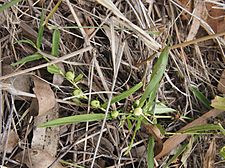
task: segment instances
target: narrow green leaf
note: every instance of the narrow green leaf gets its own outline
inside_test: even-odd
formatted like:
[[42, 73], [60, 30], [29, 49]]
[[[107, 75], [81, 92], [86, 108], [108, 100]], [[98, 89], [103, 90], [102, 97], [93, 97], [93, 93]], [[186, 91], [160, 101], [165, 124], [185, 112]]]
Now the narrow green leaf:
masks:
[[[104, 119], [105, 115], [106, 114], [101, 113], [99, 114], [85, 114], [72, 116], [60, 118], [53, 120], [50, 121], [42, 124], [38, 126], [41, 127], [48, 127], [59, 126], [69, 124], [71, 124], [83, 122], [100, 121]], [[108, 115], [108, 119], [110, 119], [110, 115]]]
[[212, 108], [210, 106], [210, 102], [197, 88], [193, 86], [191, 86], [190, 89], [191, 91], [198, 100], [208, 109]]
[[[111, 103], [112, 104], [120, 101], [126, 98], [134, 93], [142, 87], [143, 83], [141, 82], [137, 84], [133, 87], [126, 91], [125, 91], [118, 95], [112, 98]], [[108, 102], [106, 102], [101, 106], [104, 108], [106, 108]]]
[[154, 114], [162, 114], [167, 113], [174, 112], [177, 110], [168, 107], [165, 105], [161, 103], [156, 103], [155, 108]]
[[148, 150], [147, 154], [147, 158], [148, 168], [154, 168], [154, 146], [155, 144], [153, 136], [150, 136], [149, 138], [147, 152]]
[[60, 31], [57, 29], [55, 29], [53, 33], [52, 42], [52, 47], [51, 54], [54, 56], [58, 57], [59, 56], [59, 52], [60, 40]]
[[62, 74], [62, 73], [61, 69], [56, 65], [55, 64], [47, 66], [47, 71], [52, 74]]
[[186, 149], [188, 145], [189, 144], [185, 144], [183, 145], [179, 148], [177, 150], [175, 154], [167, 163], [163, 168], [168, 168], [170, 164], [176, 160]]
[[217, 109], [224, 110], [225, 110], [225, 97], [216, 96], [212, 101], [212, 102], [211, 106]]
[[[159, 84], [163, 76], [163, 74], [165, 71], [168, 61], [169, 52], [169, 48], [167, 47], [165, 48], [164, 48], [159, 57], [156, 63], [153, 67], [153, 69], [151, 77], [150, 82], [146, 88], [146, 89], [142, 96], [140, 100], [140, 107], [144, 107], [143, 106], [148, 97], [154, 92], [156, 93], [157, 89], [158, 91]], [[154, 96], [150, 99], [152, 99], [156, 96]]]
[[37, 47], [33, 41], [28, 39], [24, 40], [19, 40], [15, 42], [20, 44], [25, 43], [29, 44], [35, 48], [37, 48]]
[[39, 27], [37, 40], [36, 43], [37, 48], [40, 49], [41, 47], [42, 42], [43, 38], [44, 26], [43, 21], [44, 23], [44, 19], [45, 13], [43, 9], [42, 10], [40, 21]]
[[0, 6], [0, 13], [14, 5], [15, 5], [22, 0], [11, 0], [11, 1]]
[[76, 83], [80, 81], [81, 79], [82, 81], [83, 75], [84, 74], [80, 74], [74, 79], [74, 83]]
[[23, 58], [15, 63], [10, 64], [13, 66], [15, 66], [28, 63], [29, 62], [35, 61], [43, 58], [42, 55], [38, 54], [40, 53], [37, 53], [30, 55]]
[[208, 133], [210, 131], [219, 131], [221, 130], [221, 126], [220, 125], [212, 124], [205, 124], [203, 125], [202, 125], [191, 127], [181, 131], [178, 131], [178, 133], [190, 134], [201, 133]]

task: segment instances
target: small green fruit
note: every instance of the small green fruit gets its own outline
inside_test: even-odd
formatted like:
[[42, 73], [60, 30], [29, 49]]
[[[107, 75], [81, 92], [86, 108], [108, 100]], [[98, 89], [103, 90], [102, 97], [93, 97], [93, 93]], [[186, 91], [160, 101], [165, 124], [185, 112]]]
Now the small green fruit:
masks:
[[91, 103], [91, 107], [96, 108], [100, 108], [101, 106], [99, 101], [97, 100], [92, 100]]
[[115, 110], [111, 112], [111, 116], [114, 120], [115, 119], [118, 117], [119, 113], [117, 110]]
[[143, 112], [142, 108], [138, 107], [134, 109], [134, 115], [136, 116], [140, 116]]
[[70, 71], [69, 71], [67, 72], [66, 72], [65, 76], [67, 80], [72, 81], [74, 80], [75, 76], [74, 72]]
[[84, 94], [82, 90], [80, 89], [75, 89], [73, 92], [73, 96], [76, 96], [76, 98], [81, 99], [86, 99], [86, 95], [85, 97]]

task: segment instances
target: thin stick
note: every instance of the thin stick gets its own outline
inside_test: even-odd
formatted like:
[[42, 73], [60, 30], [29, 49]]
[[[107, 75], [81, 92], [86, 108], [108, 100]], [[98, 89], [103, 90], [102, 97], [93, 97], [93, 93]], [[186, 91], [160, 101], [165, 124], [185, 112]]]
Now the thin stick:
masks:
[[187, 46], [193, 44], [194, 44], [205, 41], [215, 38], [222, 36], [225, 36], [225, 32], [220, 32], [222, 33], [218, 33], [206, 36], [196, 39], [188, 41], [182, 43], [176, 44], [170, 47], [169, 49], [174, 49]]
[[40, 65], [30, 68], [16, 72], [3, 76], [0, 76], [0, 81], [8, 78], [23, 74], [39, 69], [46, 67], [50, 65], [58, 63], [70, 58], [71, 58], [79, 54], [81, 54], [92, 49], [92, 47], [90, 46], [85, 47], [87, 48], [83, 48], [79, 50], [63, 56], [59, 58], [44, 64]]

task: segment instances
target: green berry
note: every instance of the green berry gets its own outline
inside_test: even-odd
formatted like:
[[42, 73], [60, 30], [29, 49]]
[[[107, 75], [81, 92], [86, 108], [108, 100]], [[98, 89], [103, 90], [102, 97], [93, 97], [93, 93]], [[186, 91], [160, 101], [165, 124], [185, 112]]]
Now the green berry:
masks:
[[84, 94], [82, 90], [80, 89], [75, 89], [73, 92], [73, 96], [75, 96], [79, 99], [84, 98], [84, 95], [82, 94]]
[[119, 113], [117, 110], [115, 110], [111, 112], [111, 116], [114, 120], [115, 119], [118, 117]]
[[67, 80], [72, 81], [74, 80], [75, 76], [74, 72], [70, 71], [69, 71], [67, 72], [66, 72], [65, 76]]
[[134, 115], [136, 116], [140, 116], [143, 112], [142, 108], [138, 107], [134, 109]]
[[96, 108], [100, 108], [101, 106], [99, 101], [97, 100], [92, 100], [91, 103], [91, 107]]

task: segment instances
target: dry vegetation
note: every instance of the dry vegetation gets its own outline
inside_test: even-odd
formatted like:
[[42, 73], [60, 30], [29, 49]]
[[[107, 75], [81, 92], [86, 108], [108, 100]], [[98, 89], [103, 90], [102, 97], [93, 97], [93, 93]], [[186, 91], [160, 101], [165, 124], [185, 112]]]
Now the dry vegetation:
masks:
[[[225, 84], [223, 71], [225, 67], [224, 45], [225, 23], [224, 1], [192, 0], [124, 0], [120, 1], [108, 0], [59, 0], [22, 0], [16, 4], [0, 12], [0, 102], [0, 164], [9, 168], [18, 167], [40, 168], [55, 167], [133, 167], [167, 167], [220, 168], [224, 167], [225, 163], [219, 152], [224, 145], [225, 139], [219, 130], [212, 130], [197, 134], [176, 134], [179, 129], [184, 130], [191, 127], [206, 124], [218, 124], [225, 126], [223, 110], [214, 109], [207, 104], [218, 95], [222, 96], [225, 92]], [[137, 122], [133, 120], [127, 121], [125, 116], [131, 113], [133, 103], [141, 97], [151, 78], [153, 67], [162, 51], [166, 46], [170, 46], [168, 63], [155, 98], [174, 111], [148, 116], [148, 124], [142, 124], [135, 137], [133, 146], [129, 152], [125, 154], [131, 143]], [[117, 110], [122, 114], [115, 119], [94, 121], [69, 124], [48, 128], [40, 128], [39, 125], [56, 118], [84, 114], [110, 114], [112, 110]], [[93, 108], [92, 100], [97, 100], [102, 104], [109, 101], [115, 96], [135, 86], [142, 81], [143, 87], [129, 96], [105, 109]], [[44, 14], [44, 32], [41, 46], [36, 48], [28, 43], [23, 42], [17, 40], [31, 40], [35, 45], [39, 36], [42, 10]], [[10, 65], [33, 53], [38, 53], [41, 59], [14, 66]], [[56, 29], [60, 31], [59, 52], [54, 55], [51, 51], [54, 46], [52, 40]], [[148, 141], [151, 136], [155, 142], [154, 153], [155, 157], [154, 164], [148, 162], [147, 154], [151, 151]], [[74, 72], [75, 76], [84, 77], [75, 84], [62, 75], [69, 71]], [[60, 67], [62, 74], [49, 73], [47, 69], [51, 63]], [[79, 88], [86, 95], [79, 98], [71, 97], [75, 88]], [[9, 1], [0, 0], [1, 5]]]

